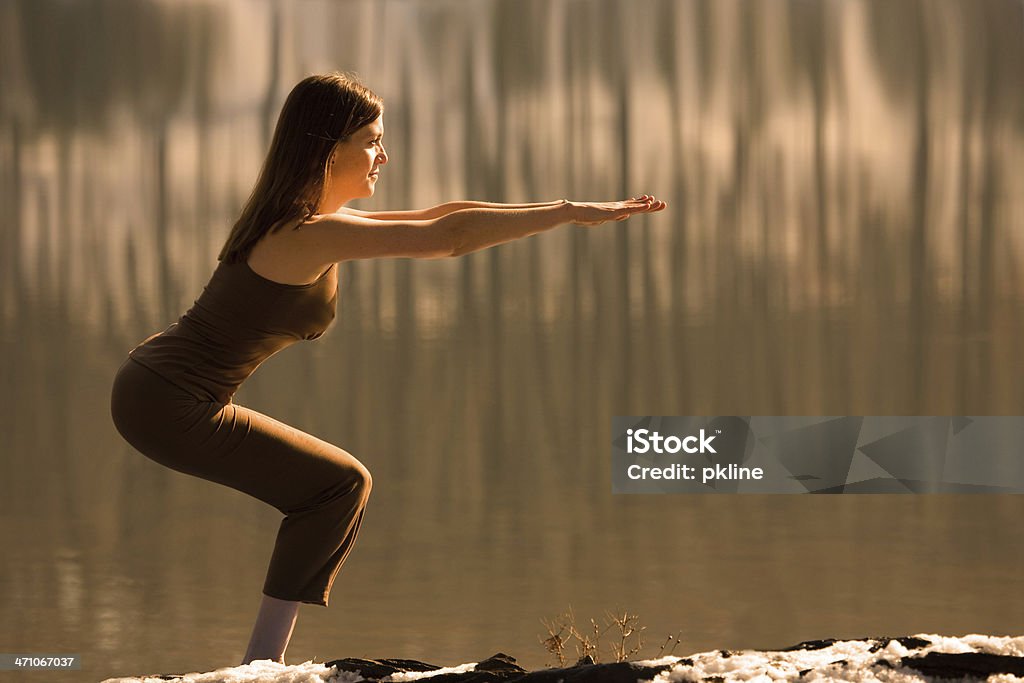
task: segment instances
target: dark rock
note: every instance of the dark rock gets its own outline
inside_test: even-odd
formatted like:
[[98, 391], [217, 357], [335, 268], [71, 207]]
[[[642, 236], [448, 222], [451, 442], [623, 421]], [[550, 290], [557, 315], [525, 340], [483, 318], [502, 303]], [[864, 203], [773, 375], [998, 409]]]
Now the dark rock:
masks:
[[507, 681], [519, 680], [527, 671], [515, 664], [515, 658], [503, 653], [497, 653], [485, 660], [478, 662], [474, 670], [460, 673], [449, 673], [435, 675], [429, 679], [430, 683], [438, 682], [443, 683], [499, 683]]
[[505, 671], [521, 673], [525, 673], [525, 670], [515, 664], [515, 658], [509, 655], [499, 652], [487, 659], [478, 663], [475, 667], [476, 671], [482, 671], [501, 672]]
[[1011, 674], [1017, 676], [1024, 676], [1024, 657], [983, 653], [944, 653], [932, 652], [923, 656], [902, 658], [900, 662], [902, 666], [912, 668], [928, 676], [960, 679], [965, 677], [986, 680], [989, 676], [997, 674]]
[[325, 667], [334, 667], [341, 671], [346, 671], [356, 673], [369, 680], [376, 680], [397, 672], [420, 672], [437, 670], [442, 667], [413, 660], [401, 659], [391, 659], [371, 660], [356, 658], [344, 658], [325, 663]]
[[931, 644], [931, 641], [924, 639], [906, 636], [902, 637], [893, 638], [885, 636], [870, 638], [862, 638], [859, 640], [868, 641], [875, 641], [869, 650], [871, 652], [875, 652], [886, 647], [891, 640], [895, 640], [908, 649], [920, 649]]
[[[575, 666], [527, 672], [516, 664], [514, 658], [504, 653], [498, 653], [478, 663], [473, 671], [437, 674], [429, 678], [430, 683], [633, 683], [639, 680], [649, 679], [672, 667], [669, 665], [643, 666], [627, 662], [596, 664], [591, 656], [583, 656]], [[394, 673], [410, 671], [436, 671], [442, 667], [413, 660], [395, 659], [370, 660], [353, 658], [328, 661], [325, 666], [357, 673], [367, 680], [375, 681]], [[692, 660], [684, 660], [687, 664], [692, 664]]]
[[910, 637], [900, 637], [895, 639], [904, 647], [908, 649], [920, 649], [928, 646], [932, 644], [929, 640], [920, 638]]
[[662, 672], [671, 669], [671, 665], [645, 666], [629, 662], [586, 665], [530, 672], [518, 678], [510, 679], [516, 683], [635, 683], [640, 680], [650, 680]]
[[[500, 652], [476, 664], [475, 670], [459, 673], [438, 674], [429, 678], [432, 683], [496, 683], [512, 680], [527, 672], [515, 663], [515, 658]], [[357, 673], [367, 680], [374, 681], [395, 673], [434, 671], [444, 667], [425, 663], [415, 660], [393, 659], [370, 660], [354, 658], [345, 658], [324, 663], [328, 667], [334, 667], [339, 670]]]
[[805, 641], [793, 646], [778, 651], [786, 652], [800, 650], [811, 650], [822, 649], [830, 646], [839, 641], [835, 639], [825, 639], [819, 640]]

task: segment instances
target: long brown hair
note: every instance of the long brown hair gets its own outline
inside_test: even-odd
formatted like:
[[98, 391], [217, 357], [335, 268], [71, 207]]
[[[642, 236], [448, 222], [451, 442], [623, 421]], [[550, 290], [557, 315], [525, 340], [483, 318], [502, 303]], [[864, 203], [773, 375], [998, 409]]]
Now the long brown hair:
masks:
[[267, 155], [253, 190], [218, 256], [219, 261], [235, 263], [246, 259], [250, 250], [266, 234], [299, 217], [296, 229], [316, 213], [323, 190], [330, 156], [337, 144], [348, 139], [356, 130], [374, 121], [383, 111], [382, 100], [357, 80], [352, 74], [335, 71], [306, 77], [293, 88], [283, 104]]

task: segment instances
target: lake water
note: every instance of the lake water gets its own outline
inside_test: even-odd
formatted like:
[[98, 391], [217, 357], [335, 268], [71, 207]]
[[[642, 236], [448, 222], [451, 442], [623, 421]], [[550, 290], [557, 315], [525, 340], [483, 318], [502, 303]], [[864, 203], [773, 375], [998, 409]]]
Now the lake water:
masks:
[[[234, 399], [347, 449], [371, 469], [375, 484], [357, 544], [334, 585], [329, 608], [303, 606], [286, 660], [405, 657], [447, 666], [508, 652], [528, 669], [552, 664], [543, 623], [573, 608], [578, 627], [625, 609], [646, 626], [640, 657], [654, 657], [670, 633], [681, 636], [675, 655], [717, 648], [781, 648], [804, 640], [918, 633], [1020, 635], [1024, 618], [1024, 497], [1012, 495], [612, 496], [608, 436], [613, 415], [1024, 415], [1024, 183], [1024, 7], [1017, 1], [826, 2], [632, 1], [92, 2], [25, 1], [0, 3], [0, 197], [6, 219], [0, 227], [0, 435], [0, 652], [81, 653], [84, 667], [68, 681], [157, 672], [205, 671], [238, 663], [244, 654], [279, 520], [277, 511], [239, 492], [164, 469], [125, 444], [109, 419], [111, 378], [132, 346], [175, 321], [198, 296], [258, 171], [284, 96], [305, 74], [352, 69], [385, 99], [389, 156], [374, 198], [352, 204], [366, 210], [423, 207], [458, 198], [508, 202], [618, 199], [649, 192], [670, 203], [667, 211], [593, 228], [569, 226], [456, 259], [346, 262], [340, 268], [339, 318], [325, 336], [272, 357]], [[53, 682], [52, 671], [18, 678]]]

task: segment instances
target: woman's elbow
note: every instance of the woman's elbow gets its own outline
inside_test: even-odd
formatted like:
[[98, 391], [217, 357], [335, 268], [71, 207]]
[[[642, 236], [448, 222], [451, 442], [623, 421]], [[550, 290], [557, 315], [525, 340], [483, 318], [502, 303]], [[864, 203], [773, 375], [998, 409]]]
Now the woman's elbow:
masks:
[[434, 221], [432, 239], [430, 240], [431, 245], [423, 257], [432, 259], [457, 257], [463, 254], [461, 232], [457, 223], [448, 217], [443, 217]]
[[419, 257], [421, 258], [430, 259], [452, 258], [461, 255], [456, 253], [450, 248], [433, 250]]
[[468, 226], [463, 221], [453, 222], [448, 227], [450, 232], [447, 236], [448, 252], [447, 256], [452, 257], [460, 257], [478, 250], [480, 247], [475, 245], [470, 237]]

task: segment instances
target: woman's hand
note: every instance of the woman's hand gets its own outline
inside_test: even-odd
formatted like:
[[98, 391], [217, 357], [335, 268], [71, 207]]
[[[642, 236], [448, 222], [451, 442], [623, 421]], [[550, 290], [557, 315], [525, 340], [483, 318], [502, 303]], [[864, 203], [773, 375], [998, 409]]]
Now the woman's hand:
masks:
[[571, 223], [583, 226], [595, 226], [611, 220], [620, 221], [630, 217], [634, 214], [661, 211], [668, 205], [664, 202], [657, 200], [652, 196], [645, 195], [624, 201], [606, 202], [568, 202], [571, 206], [570, 213], [571, 217]]

